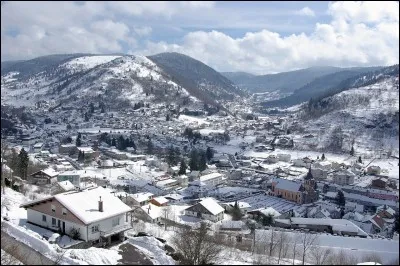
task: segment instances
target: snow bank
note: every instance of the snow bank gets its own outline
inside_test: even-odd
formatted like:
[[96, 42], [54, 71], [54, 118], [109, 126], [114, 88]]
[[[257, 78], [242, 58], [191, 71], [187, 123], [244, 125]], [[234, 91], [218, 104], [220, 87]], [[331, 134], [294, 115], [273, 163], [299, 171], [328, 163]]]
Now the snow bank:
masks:
[[175, 265], [175, 261], [169, 256], [165, 254], [165, 250], [163, 248], [163, 244], [159, 241], [153, 237], [149, 237], [145, 236], [147, 237], [137, 237], [128, 239], [127, 242], [141, 250], [142, 252], [150, 258], [155, 265]]

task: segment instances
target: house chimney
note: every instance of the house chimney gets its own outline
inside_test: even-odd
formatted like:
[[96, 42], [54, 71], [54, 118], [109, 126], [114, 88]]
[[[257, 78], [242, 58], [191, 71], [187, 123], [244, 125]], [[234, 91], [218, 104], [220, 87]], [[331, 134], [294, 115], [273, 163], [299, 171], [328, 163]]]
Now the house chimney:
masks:
[[99, 212], [103, 212], [103, 201], [101, 199], [101, 195], [100, 197], [100, 201], [99, 199], [98, 206]]
[[151, 208], [150, 205], [149, 203], [148, 210], [148, 215]]

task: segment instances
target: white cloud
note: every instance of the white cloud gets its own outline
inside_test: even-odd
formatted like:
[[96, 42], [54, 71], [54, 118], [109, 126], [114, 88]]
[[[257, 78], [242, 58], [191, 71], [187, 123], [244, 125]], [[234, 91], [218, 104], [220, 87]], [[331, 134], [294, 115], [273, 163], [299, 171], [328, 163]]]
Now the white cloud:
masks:
[[311, 9], [309, 7], [305, 7], [295, 12], [295, 14], [300, 15], [312, 17], [315, 17], [315, 12]]
[[[151, 26], [134, 27], [126, 22], [135, 18], [144, 19], [158, 17], [170, 20], [175, 15], [187, 12], [196, 12], [202, 8], [208, 9], [213, 7], [214, 2], [192, 3], [159, 1], [155, 2], [144, 1], [140, 2], [117, 1], [101, 2], [84, 2], [78, 4], [72, 1], [58, 2], [27, 2], [7, 1], [1, 9], [1, 56], [3, 60], [23, 59], [56, 53], [88, 52], [95, 53], [124, 52], [122, 43], [126, 42], [132, 50], [137, 44], [135, 38], [147, 36], [153, 31]], [[7, 34], [9, 30], [15, 31], [16, 36]]]
[[152, 30], [152, 28], [148, 26], [143, 26], [145, 27], [136, 27], [133, 29], [135, 33], [139, 36], [146, 36], [150, 34], [151, 34]]
[[[246, 71], [261, 74], [286, 71], [318, 65], [332, 65], [345, 67], [356, 66], [385, 65], [395, 64], [399, 62], [399, 28], [398, 17], [393, 16], [393, 10], [379, 10], [381, 21], [375, 16], [364, 11], [353, 10], [349, 9], [345, 12], [337, 6], [331, 4], [328, 9], [334, 19], [329, 23], [317, 23], [313, 32], [308, 35], [304, 33], [281, 37], [278, 33], [266, 30], [246, 33], [243, 37], [233, 38], [221, 32], [215, 31], [208, 32], [200, 31], [188, 33], [181, 44], [171, 44], [164, 42], [148, 42], [146, 48], [138, 52], [148, 55], [161, 52], [172, 51], [184, 53], [197, 59], [221, 71]], [[356, 4], [354, 8], [366, 9], [364, 5]], [[371, 25], [364, 24], [363, 21], [376, 22]], [[385, 9], [393, 9], [392, 5], [387, 5]], [[358, 22], [354, 23], [352, 17], [357, 18]], [[351, 15], [343, 15], [351, 12]]]
[[336, 19], [343, 19], [350, 22], [354, 23], [367, 22], [374, 23], [378, 23], [386, 20], [393, 21], [399, 21], [399, 1], [345, 1], [343, 2], [337, 2], [329, 3], [328, 13], [332, 15]]
[[[368, 65], [386, 65], [398, 63], [399, 53], [399, 2], [335, 2], [328, 5], [327, 14], [333, 19], [329, 22], [317, 23], [311, 32], [280, 36], [272, 25], [277, 24], [291, 30], [302, 25], [285, 22], [283, 18], [293, 16], [293, 10], [272, 10], [253, 8], [249, 10], [239, 10], [234, 6], [227, 7], [209, 2], [88, 2], [78, 5], [73, 2], [25, 2], [9, 1], [1, 8], [1, 55], [3, 60], [29, 58], [50, 54], [82, 52], [99, 53], [122, 52], [129, 46], [129, 53], [139, 53], [148, 55], [168, 51], [174, 51], [184, 53], [206, 63], [220, 71], [246, 71], [260, 74], [292, 70], [317, 65], [355, 66]], [[255, 30], [233, 37], [214, 28], [225, 29], [251, 28]], [[180, 27], [169, 41], [165, 40], [172, 31], [161, 32], [152, 22], [161, 24], [166, 28]], [[311, 8], [305, 6], [299, 13], [310, 16], [315, 15]], [[185, 28], [201, 28], [180, 36], [177, 31], [186, 32]], [[146, 40], [150, 35], [163, 41], [150, 41]], [[140, 39], [143, 45], [139, 48], [136, 39]], [[13, 36], [6, 33], [13, 31]], [[264, 15], [268, 13], [268, 20]]]

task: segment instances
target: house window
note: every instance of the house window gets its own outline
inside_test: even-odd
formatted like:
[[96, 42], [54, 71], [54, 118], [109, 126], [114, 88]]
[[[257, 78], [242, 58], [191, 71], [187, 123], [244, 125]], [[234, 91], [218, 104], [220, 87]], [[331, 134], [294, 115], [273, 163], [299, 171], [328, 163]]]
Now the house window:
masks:
[[56, 209], [55, 205], [51, 205], [51, 209], [54, 214], [56, 210]]
[[99, 232], [99, 225], [95, 225], [91, 227], [92, 233], [93, 234], [97, 232]]
[[62, 208], [62, 213], [63, 215], [67, 215], [67, 210], [64, 208]]
[[120, 220], [119, 222], [120, 219], [118, 218], [116, 218], [112, 220], [112, 226], [116, 226], [120, 224]]
[[55, 226], [56, 226], [56, 219], [54, 218], [52, 218], [52, 225]]
[[42, 215], [42, 221], [45, 222], [46, 222], [46, 215]]

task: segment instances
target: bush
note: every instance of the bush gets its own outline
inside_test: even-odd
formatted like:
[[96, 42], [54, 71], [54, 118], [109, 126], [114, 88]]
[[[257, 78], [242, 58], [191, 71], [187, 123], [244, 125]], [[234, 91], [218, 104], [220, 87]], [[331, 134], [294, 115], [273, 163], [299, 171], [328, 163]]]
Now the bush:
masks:
[[81, 230], [74, 227], [72, 228], [71, 229], [69, 235], [70, 235], [72, 239], [76, 240], [80, 239], [81, 235], [79, 230]]

